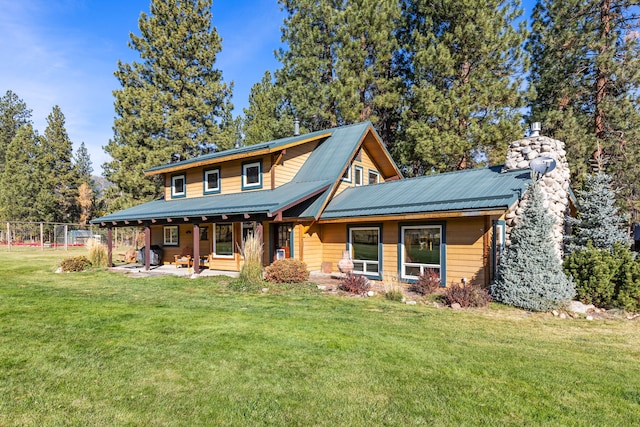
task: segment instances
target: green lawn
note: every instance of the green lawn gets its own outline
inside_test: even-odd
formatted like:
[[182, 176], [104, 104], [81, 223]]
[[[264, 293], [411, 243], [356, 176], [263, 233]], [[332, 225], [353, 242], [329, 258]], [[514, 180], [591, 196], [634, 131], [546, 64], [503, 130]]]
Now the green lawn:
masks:
[[455, 311], [423, 305], [408, 306], [377, 297], [369, 299], [338, 297], [308, 291], [255, 294], [231, 293], [225, 285], [227, 278], [134, 278], [106, 272], [55, 274], [55, 267], [65, 252], [6, 252], [0, 247], [0, 357], [0, 426], [76, 425], [81, 426], [124, 425], [300, 425], [304, 426], [441, 425], [637, 425], [640, 415], [640, 328], [637, 320], [561, 320], [545, 314], [529, 314], [495, 305], [485, 310]]

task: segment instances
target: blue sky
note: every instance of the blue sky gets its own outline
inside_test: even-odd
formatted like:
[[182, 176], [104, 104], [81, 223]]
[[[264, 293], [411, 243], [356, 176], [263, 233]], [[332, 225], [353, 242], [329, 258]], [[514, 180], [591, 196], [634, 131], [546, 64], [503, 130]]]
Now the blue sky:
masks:
[[[149, 12], [149, 0], [0, 0], [0, 96], [11, 90], [24, 100], [31, 111], [35, 128], [42, 134], [46, 127], [46, 119], [54, 105], [59, 105], [66, 118], [66, 127], [75, 149], [83, 142], [87, 145], [93, 164], [95, 174], [102, 174], [101, 165], [110, 158], [101, 150], [113, 135], [112, 128], [114, 113], [112, 91], [121, 87], [113, 75], [119, 59], [124, 62], [140, 61], [138, 53], [128, 47], [130, 32], [139, 34], [138, 21], [141, 11]], [[217, 68], [221, 69], [226, 82], [234, 82], [233, 102], [236, 116], [246, 107], [251, 86], [260, 80], [265, 70], [275, 70], [278, 66], [273, 53], [280, 45], [280, 28], [284, 16], [275, 0], [214, 0], [213, 21], [223, 41], [223, 47], [217, 58]]]
[[[112, 91], [121, 87], [113, 75], [119, 60], [129, 63], [140, 60], [137, 52], [128, 47], [130, 32], [139, 34], [138, 21], [141, 12], [149, 11], [149, 0], [0, 0], [0, 96], [11, 90], [24, 100], [33, 113], [32, 118], [36, 129], [42, 134], [46, 127], [46, 119], [54, 105], [59, 105], [66, 118], [66, 127], [75, 149], [83, 142], [87, 145], [96, 175], [102, 173], [101, 165], [110, 159], [102, 149], [113, 135], [112, 128], [114, 113]], [[223, 40], [222, 51], [218, 54], [217, 68], [221, 69], [226, 82], [234, 81], [233, 102], [236, 116], [246, 107], [251, 86], [260, 80], [265, 70], [275, 71], [279, 65], [274, 56], [274, 51], [280, 47], [280, 29], [284, 16], [276, 0], [213, 0], [213, 23]], [[533, 0], [524, 0], [526, 17], [530, 14]]]

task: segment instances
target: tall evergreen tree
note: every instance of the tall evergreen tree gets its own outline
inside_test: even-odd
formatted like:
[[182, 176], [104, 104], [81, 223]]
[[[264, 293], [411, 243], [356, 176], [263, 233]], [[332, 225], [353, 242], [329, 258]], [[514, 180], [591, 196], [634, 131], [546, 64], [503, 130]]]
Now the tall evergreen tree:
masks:
[[44, 134], [41, 138], [37, 153], [37, 180], [39, 190], [36, 197], [36, 205], [40, 220], [56, 222], [68, 222], [77, 220], [76, 202], [78, 183], [78, 177], [72, 161], [72, 144], [65, 127], [65, 118], [60, 108], [56, 104], [47, 118], [47, 125]]
[[77, 175], [80, 183], [86, 183], [93, 188], [94, 185], [94, 181], [92, 176], [93, 172], [93, 168], [91, 159], [85, 144], [86, 143], [82, 142], [79, 147], [74, 157], [74, 163]]
[[490, 294], [499, 302], [535, 311], [545, 311], [556, 307], [575, 296], [575, 286], [563, 272], [562, 263], [556, 250], [552, 234], [552, 228], [554, 219], [544, 206], [544, 198], [538, 184], [534, 182], [528, 190], [528, 200], [518, 223], [512, 230], [510, 236], [511, 242], [500, 264], [497, 279], [490, 285]]
[[405, 5], [406, 28], [402, 33], [406, 81], [410, 83], [408, 103], [403, 119], [403, 125], [406, 129], [406, 141], [399, 148], [399, 155], [409, 174], [415, 175], [473, 167], [478, 159], [485, 158], [492, 163], [503, 162], [508, 142], [522, 135], [520, 108], [525, 104], [521, 88], [523, 77], [528, 68], [528, 61], [523, 55], [521, 47], [527, 35], [524, 22], [515, 23], [523, 13], [518, 0], [500, 0], [480, 1], [458, 0], [437, 1], [425, 0], [406, 0]]
[[640, 173], [636, 166], [640, 161], [640, 107], [637, 94], [640, 87], [640, 49], [638, 38], [640, 12], [636, 1], [626, 0], [540, 0], [534, 9], [531, 38], [527, 46], [532, 58], [531, 84], [537, 95], [531, 107], [533, 119], [543, 122], [546, 134], [565, 141], [569, 163], [574, 177], [580, 181], [600, 158], [607, 158], [607, 172], [612, 176], [614, 186], [620, 189], [619, 194], [626, 202], [626, 207], [637, 212], [640, 207]]
[[7, 148], [12, 141], [16, 134], [18, 129], [31, 122], [31, 110], [29, 110], [23, 100], [9, 89], [0, 99], [0, 176], [4, 167]]
[[357, 0], [346, 2], [339, 0], [279, 0], [287, 14], [282, 31], [282, 41], [286, 43], [287, 49], [282, 49], [276, 54], [283, 67], [276, 72], [276, 84], [284, 89], [290, 109], [306, 128], [312, 131], [370, 119], [385, 141], [392, 143], [398, 125], [403, 89], [402, 82], [396, 68], [395, 57], [399, 46], [395, 37], [401, 10], [397, 0]]
[[586, 176], [583, 190], [578, 192], [577, 199], [577, 218], [567, 218], [568, 224], [572, 225], [572, 233], [568, 240], [568, 246], [571, 251], [587, 249], [587, 243], [591, 242], [594, 248], [608, 250], [612, 252], [616, 243], [620, 243], [622, 247], [628, 247], [630, 243], [626, 228], [626, 219], [619, 214], [615, 204], [615, 193], [611, 185], [611, 177], [603, 173], [598, 173]]
[[4, 170], [0, 176], [2, 184], [0, 188], [0, 218], [10, 221], [34, 221], [41, 220], [34, 203], [34, 195], [39, 193], [37, 175], [37, 156], [39, 148], [39, 137], [29, 122], [17, 130], [16, 134], [7, 148]]
[[249, 145], [272, 140], [292, 135], [294, 117], [287, 107], [283, 91], [281, 87], [275, 85], [270, 72], [266, 71], [261, 81], [253, 86], [249, 98], [249, 106], [244, 111], [243, 131], [244, 137], [244, 144]]
[[169, 162], [176, 154], [183, 159], [192, 157], [213, 149], [231, 148], [237, 139], [237, 123], [231, 120], [231, 99], [232, 86], [223, 82], [221, 71], [214, 68], [217, 53], [221, 51], [221, 40], [212, 24], [211, 0], [151, 0], [150, 15], [142, 13], [139, 22], [141, 36], [131, 34], [130, 47], [138, 51], [142, 60], [131, 64], [119, 63], [115, 74], [123, 88], [114, 92], [116, 116], [114, 123], [114, 137], [104, 149], [114, 159], [104, 165], [104, 176], [115, 185], [112, 196], [120, 195], [124, 197], [121, 206], [136, 200], [147, 200], [161, 195], [162, 182], [144, 177], [143, 171], [150, 167]]

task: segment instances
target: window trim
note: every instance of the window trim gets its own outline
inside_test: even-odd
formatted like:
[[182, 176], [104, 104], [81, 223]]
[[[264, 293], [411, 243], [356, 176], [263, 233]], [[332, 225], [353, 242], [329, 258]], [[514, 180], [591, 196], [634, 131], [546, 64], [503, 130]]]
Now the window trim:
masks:
[[[221, 174], [219, 166], [218, 168], [207, 169], [203, 171], [203, 194], [217, 194], [221, 192]], [[218, 178], [217, 179], [217, 188], [212, 189], [208, 187], [209, 179], [208, 181], [209, 174], [217, 173]]]
[[[247, 162], [242, 163], [242, 190], [258, 189], [262, 188], [263, 184], [262, 173], [262, 160]], [[247, 169], [258, 166], [258, 183], [247, 183]]]
[[[213, 234], [212, 249], [213, 257], [217, 258], [232, 259], [234, 258], [234, 242], [235, 232], [234, 228], [235, 228], [233, 223], [213, 223]], [[231, 249], [231, 254], [229, 255], [218, 254], [216, 246], [217, 246], [217, 225], [227, 225], [231, 226], [231, 239], [232, 245]]]
[[[166, 225], [164, 226], [163, 227], [163, 246], [168, 246], [175, 247], [179, 246], [179, 238], [180, 234], [179, 231], [179, 226], [177, 225]], [[176, 231], [175, 236], [176, 238], [175, 243], [173, 240], [167, 241], [167, 231], [170, 230], [174, 230]]]
[[[380, 173], [377, 171], [372, 169], [368, 169], [368, 183], [369, 185], [373, 184], [377, 184], [380, 183]], [[376, 176], [376, 181], [375, 183], [371, 183], [371, 176], [374, 175]]]
[[344, 182], [351, 183], [352, 181], [352, 167], [350, 164], [342, 177], [342, 181]]
[[[352, 226], [347, 226], [347, 249], [349, 252], [352, 262], [363, 263], [364, 271], [359, 271], [355, 270], [355, 264], [353, 273], [364, 275], [371, 278], [378, 279], [382, 279], [383, 259], [382, 224], [362, 224], [364, 225]], [[355, 259], [353, 255], [352, 234], [352, 230], [376, 230], [378, 234], [378, 257], [377, 261]], [[375, 272], [367, 272], [366, 264], [376, 264], [379, 270]]]
[[398, 240], [398, 276], [403, 282], [414, 283], [417, 281], [417, 276], [405, 275], [405, 263], [404, 258], [405, 254], [404, 247], [404, 229], [429, 228], [439, 228], [440, 234], [440, 261], [439, 265], [432, 264], [408, 263], [409, 264], [415, 264], [420, 267], [420, 271], [422, 272], [424, 268], [438, 268], [440, 273], [440, 287], [446, 287], [446, 224], [441, 222], [435, 223], [400, 223], [398, 226], [398, 231], [399, 235]]
[[[364, 173], [363, 167], [359, 166], [355, 165], [357, 166], [354, 166], [354, 185], [357, 186], [363, 186], [363, 171]], [[358, 183], [358, 172], [360, 172], [360, 183]]]
[[[171, 198], [182, 198], [186, 197], [187, 187], [186, 179], [186, 175], [183, 173], [179, 174], [176, 174], [171, 176]], [[181, 192], [177, 192], [176, 189], [176, 182], [179, 178], [183, 180], [183, 191]]]

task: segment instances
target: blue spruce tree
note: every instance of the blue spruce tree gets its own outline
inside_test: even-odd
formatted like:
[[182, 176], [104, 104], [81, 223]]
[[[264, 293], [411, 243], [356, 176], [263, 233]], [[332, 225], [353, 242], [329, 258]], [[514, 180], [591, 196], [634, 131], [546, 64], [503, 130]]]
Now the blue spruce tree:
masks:
[[489, 289], [492, 296], [496, 301], [534, 311], [546, 311], [557, 307], [575, 296], [575, 286], [562, 270], [562, 262], [556, 250], [552, 234], [553, 218], [544, 206], [542, 193], [536, 181], [530, 187], [528, 201], [519, 222], [513, 229], [510, 237], [511, 243], [500, 265], [497, 278]]
[[630, 242], [625, 227], [625, 218], [619, 214], [615, 204], [616, 193], [612, 188], [610, 176], [601, 172], [587, 176], [585, 182], [583, 190], [577, 193], [577, 208], [578, 214], [577, 218], [568, 218], [568, 224], [572, 226], [572, 233], [568, 240], [568, 248], [570, 252], [586, 249], [589, 240], [594, 248], [612, 251], [616, 243], [620, 243], [624, 247], [628, 247]]

